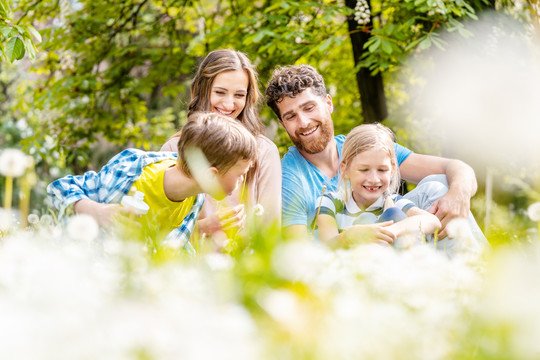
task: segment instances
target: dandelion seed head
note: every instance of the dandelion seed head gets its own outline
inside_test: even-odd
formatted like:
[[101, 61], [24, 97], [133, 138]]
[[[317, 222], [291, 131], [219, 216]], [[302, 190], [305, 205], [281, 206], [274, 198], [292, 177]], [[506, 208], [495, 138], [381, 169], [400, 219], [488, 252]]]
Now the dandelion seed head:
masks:
[[99, 234], [99, 226], [95, 219], [91, 216], [86, 214], [78, 214], [71, 217], [68, 222], [66, 229], [67, 234], [69, 238], [73, 240], [78, 241], [89, 244], [96, 240]]
[[28, 162], [27, 157], [22, 151], [15, 149], [8, 148], [4, 150], [0, 153], [0, 174], [4, 176], [14, 177], [14, 178], [22, 176], [25, 172], [28, 166]]
[[255, 215], [259, 217], [264, 215], [264, 208], [261, 204], [257, 204], [254, 209], [254, 211]]
[[535, 202], [529, 206], [527, 210], [527, 214], [532, 221], [536, 221], [536, 222], [540, 221], [540, 202]]
[[38, 215], [36, 214], [29, 214], [27, 219], [29, 224], [34, 225], [35, 225], [39, 224], [39, 220], [40, 220]]

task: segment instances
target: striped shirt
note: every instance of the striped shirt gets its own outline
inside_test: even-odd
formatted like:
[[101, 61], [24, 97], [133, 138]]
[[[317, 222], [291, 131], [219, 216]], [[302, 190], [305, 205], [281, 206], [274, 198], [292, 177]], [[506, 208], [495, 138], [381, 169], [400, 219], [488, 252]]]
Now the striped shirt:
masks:
[[[344, 198], [344, 194], [341, 190], [340, 192], [330, 192], [325, 194], [317, 199], [316, 205], [320, 207], [319, 215], [323, 214], [332, 216], [336, 221], [339, 232], [352, 225], [358, 216], [365, 212], [372, 212], [377, 218], [382, 214], [385, 198], [383, 195], [367, 208], [364, 210], [360, 209], [351, 195], [346, 201]], [[412, 202], [397, 194], [391, 194], [390, 197], [394, 202], [396, 207], [406, 213], [410, 208], [417, 206]], [[317, 226], [317, 224], [313, 224], [313, 226]]]
[[[147, 152], [136, 149], [126, 149], [112, 158], [99, 172], [89, 171], [82, 175], [68, 175], [49, 184], [47, 188], [47, 194], [54, 207], [59, 210], [59, 219], [63, 218], [68, 207], [78, 201], [84, 199], [89, 199], [101, 203], [119, 203], [122, 197], [129, 192], [134, 182], [140, 177], [145, 166], [168, 159], [177, 159], [177, 154], [173, 152]], [[195, 252], [189, 241], [197, 218], [204, 201], [204, 194], [198, 194], [196, 200], [191, 209], [180, 226], [174, 229], [167, 235], [166, 240], [175, 243], [184, 244], [184, 249], [191, 253]]]

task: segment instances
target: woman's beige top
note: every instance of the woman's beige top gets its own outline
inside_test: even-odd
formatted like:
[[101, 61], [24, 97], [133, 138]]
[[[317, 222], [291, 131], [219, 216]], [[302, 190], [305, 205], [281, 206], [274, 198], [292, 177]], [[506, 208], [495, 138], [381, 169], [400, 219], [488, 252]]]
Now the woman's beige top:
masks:
[[[261, 134], [256, 137], [258, 148], [258, 158], [254, 176], [248, 184], [249, 198], [248, 206], [252, 208], [258, 204], [262, 205], [264, 209], [264, 218], [270, 221], [276, 221], [281, 222], [281, 195], [282, 173], [279, 152], [276, 145], [269, 139]], [[207, 195], [199, 218], [203, 218], [214, 210], [216, 201]], [[162, 146], [161, 151], [172, 151], [177, 152], [178, 136], [170, 139]], [[241, 190], [239, 186], [226, 200], [233, 204], [238, 204]]]

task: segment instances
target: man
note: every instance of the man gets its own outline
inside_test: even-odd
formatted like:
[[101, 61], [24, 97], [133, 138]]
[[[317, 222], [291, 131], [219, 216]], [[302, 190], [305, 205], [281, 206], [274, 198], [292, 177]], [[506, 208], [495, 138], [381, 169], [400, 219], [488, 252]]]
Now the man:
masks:
[[[332, 98], [327, 93], [322, 76], [310, 65], [297, 65], [279, 68], [274, 71], [266, 90], [266, 102], [276, 114], [295, 146], [291, 147], [282, 160], [283, 180], [282, 184], [283, 198], [283, 211], [282, 222], [285, 237], [308, 237], [315, 220], [317, 207], [316, 200], [325, 191], [336, 191], [338, 184], [338, 172], [344, 135], [334, 136], [333, 122], [331, 116], [333, 109]], [[450, 220], [460, 217], [473, 219], [476, 231], [480, 231], [470, 213], [470, 199], [478, 189], [473, 169], [462, 161], [427, 155], [417, 154], [395, 143], [395, 147], [401, 178], [420, 185], [407, 196], [420, 207], [433, 213], [440, 219], [442, 227], [438, 238], [447, 237], [446, 226]], [[429, 177], [433, 174], [444, 174]]]

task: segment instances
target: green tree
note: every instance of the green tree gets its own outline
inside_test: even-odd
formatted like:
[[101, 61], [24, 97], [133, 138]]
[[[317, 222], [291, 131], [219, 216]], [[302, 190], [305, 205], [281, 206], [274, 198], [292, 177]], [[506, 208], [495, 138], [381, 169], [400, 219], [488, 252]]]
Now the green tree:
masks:
[[19, 25], [13, 23], [13, 16], [7, 0], [0, 0], [0, 57], [5, 60], [11, 62], [22, 59], [26, 53], [32, 59], [34, 59], [37, 51], [34, 41], [38, 43], [41, 42], [41, 35], [30, 25]]

